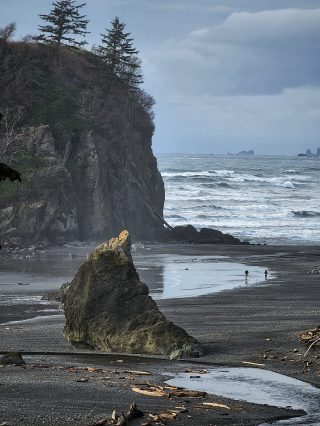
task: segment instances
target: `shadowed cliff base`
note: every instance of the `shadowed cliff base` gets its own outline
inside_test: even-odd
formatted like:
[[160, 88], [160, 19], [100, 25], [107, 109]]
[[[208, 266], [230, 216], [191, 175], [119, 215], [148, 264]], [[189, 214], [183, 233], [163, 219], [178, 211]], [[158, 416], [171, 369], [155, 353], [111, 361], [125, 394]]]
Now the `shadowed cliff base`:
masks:
[[247, 242], [242, 242], [237, 238], [229, 234], [222, 233], [222, 232], [214, 229], [208, 228], [202, 228], [198, 231], [194, 226], [190, 225], [186, 225], [184, 226], [177, 226], [169, 229], [164, 227], [163, 231], [159, 234], [159, 241], [162, 242], [184, 243], [205, 244], [250, 244]]

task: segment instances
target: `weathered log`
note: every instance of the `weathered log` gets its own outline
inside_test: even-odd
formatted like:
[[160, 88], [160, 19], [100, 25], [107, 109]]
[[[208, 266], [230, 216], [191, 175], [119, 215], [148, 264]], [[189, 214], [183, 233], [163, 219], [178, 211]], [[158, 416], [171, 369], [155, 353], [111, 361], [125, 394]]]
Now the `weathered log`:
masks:
[[153, 213], [166, 227], [172, 231], [173, 229], [173, 228], [160, 214], [151, 207], [151, 209]]
[[126, 415], [122, 414], [122, 415], [118, 420], [116, 426], [123, 426], [127, 424], [129, 422], [134, 419], [143, 417], [144, 415], [144, 413], [140, 410], [137, 407], [136, 403], [132, 403], [134, 404], [131, 404], [129, 411]]

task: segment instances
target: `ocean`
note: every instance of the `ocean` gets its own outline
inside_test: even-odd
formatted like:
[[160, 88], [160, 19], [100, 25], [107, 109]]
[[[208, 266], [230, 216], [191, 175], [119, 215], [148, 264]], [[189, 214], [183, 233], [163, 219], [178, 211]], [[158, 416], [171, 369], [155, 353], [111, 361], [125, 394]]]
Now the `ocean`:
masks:
[[166, 196], [164, 218], [173, 226], [191, 224], [198, 228], [209, 227], [231, 234], [251, 243], [318, 245], [320, 241], [320, 158], [273, 156], [246, 156], [188, 155], [162, 155], [157, 155], [159, 169], [165, 182]]

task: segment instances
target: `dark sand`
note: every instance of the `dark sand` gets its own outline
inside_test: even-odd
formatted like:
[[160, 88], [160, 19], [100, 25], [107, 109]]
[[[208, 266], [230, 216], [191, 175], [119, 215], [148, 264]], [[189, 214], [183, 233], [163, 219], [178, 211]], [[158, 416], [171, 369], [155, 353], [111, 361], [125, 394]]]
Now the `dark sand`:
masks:
[[[220, 255], [229, 256], [231, 261], [266, 267], [276, 273], [277, 278], [255, 285], [196, 298], [163, 300], [157, 302], [165, 315], [184, 328], [206, 346], [206, 355], [197, 361], [197, 367], [190, 361], [182, 363], [156, 359], [120, 357], [125, 363], [116, 363], [116, 358], [106, 355], [88, 355], [72, 348], [62, 338], [63, 318], [54, 316], [13, 324], [3, 322], [34, 317], [34, 311], [27, 312], [20, 306], [15, 306], [10, 317], [1, 307], [0, 322], [0, 351], [18, 351], [29, 353], [40, 352], [45, 354], [25, 358], [28, 364], [39, 365], [35, 367], [5, 367], [0, 369], [0, 422], [10, 425], [62, 425], [67, 424], [90, 425], [96, 420], [110, 416], [113, 410], [125, 411], [133, 400], [143, 411], [155, 413], [162, 410], [182, 405], [181, 398], [168, 399], [144, 396], [133, 393], [131, 387], [133, 383], [145, 381], [145, 377], [134, 377], [133, 381], [124, 370], [129, 369], [151, 371], [148, 382], [159, 383], [166, 379], [159, 373], [171, 374], [182, 371], [187, 367], [198, 368], [213, 365], [244, 366], [243, 362], [264, 363], [266, 368], [320, 386], [319, 361], [315, 357], [320, 350], [312, 351], [305, 360], [302, 356], [306, 348], [297, 340], [299, 333], [320, 323], [319, 312], [320, 276], [307, 272], [320, 263], [320, 251], [318, 247], [225, 246], [164, 245], [149, 247], [148, 254], [157, 253], [196, 255]], [[187, 413], [180, 414], [172, 423], [178, 425], [257, 425], [275, 419], [299, 414], [289, 410], [232, 401], [209, 395], [206, 401], [225, 402], [232, 410], [196, 408], [202, 405], [202, 400], [189, 400]], [[97, 366], [110, 372], [74, 372], [67, 370], [69, 365], [84, 366]], [[140, 277], [147, 282], [160, 279], [161, 271], [140, 271]], [[39, 364], [66, 367], [61, 369], [40, 367]], [[87, 382], [80, 383], [75, 381], [78, 376], [89, 378]], [[22, 290], [27, 294], [33, 290], [26, 286]], [[145, 248], [134, 254], [138, 258]], [[69, 353], [69, 355], [54, 355], [54, 353]], [[47, 305], [52, 310], [54, 305]]]

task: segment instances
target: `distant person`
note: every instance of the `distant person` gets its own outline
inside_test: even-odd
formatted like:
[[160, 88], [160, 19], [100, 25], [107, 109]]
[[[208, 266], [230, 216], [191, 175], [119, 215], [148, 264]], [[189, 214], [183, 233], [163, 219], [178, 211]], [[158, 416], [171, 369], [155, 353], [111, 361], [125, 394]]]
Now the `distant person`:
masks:
[[247, 283], [248, 279], [249, 271], [247, 270], [245, 270], [245, 280]]
[[265, 280], [267, 280], [268, 276], [268, 270], [265, 270], [264, 274], [265, 276]]

